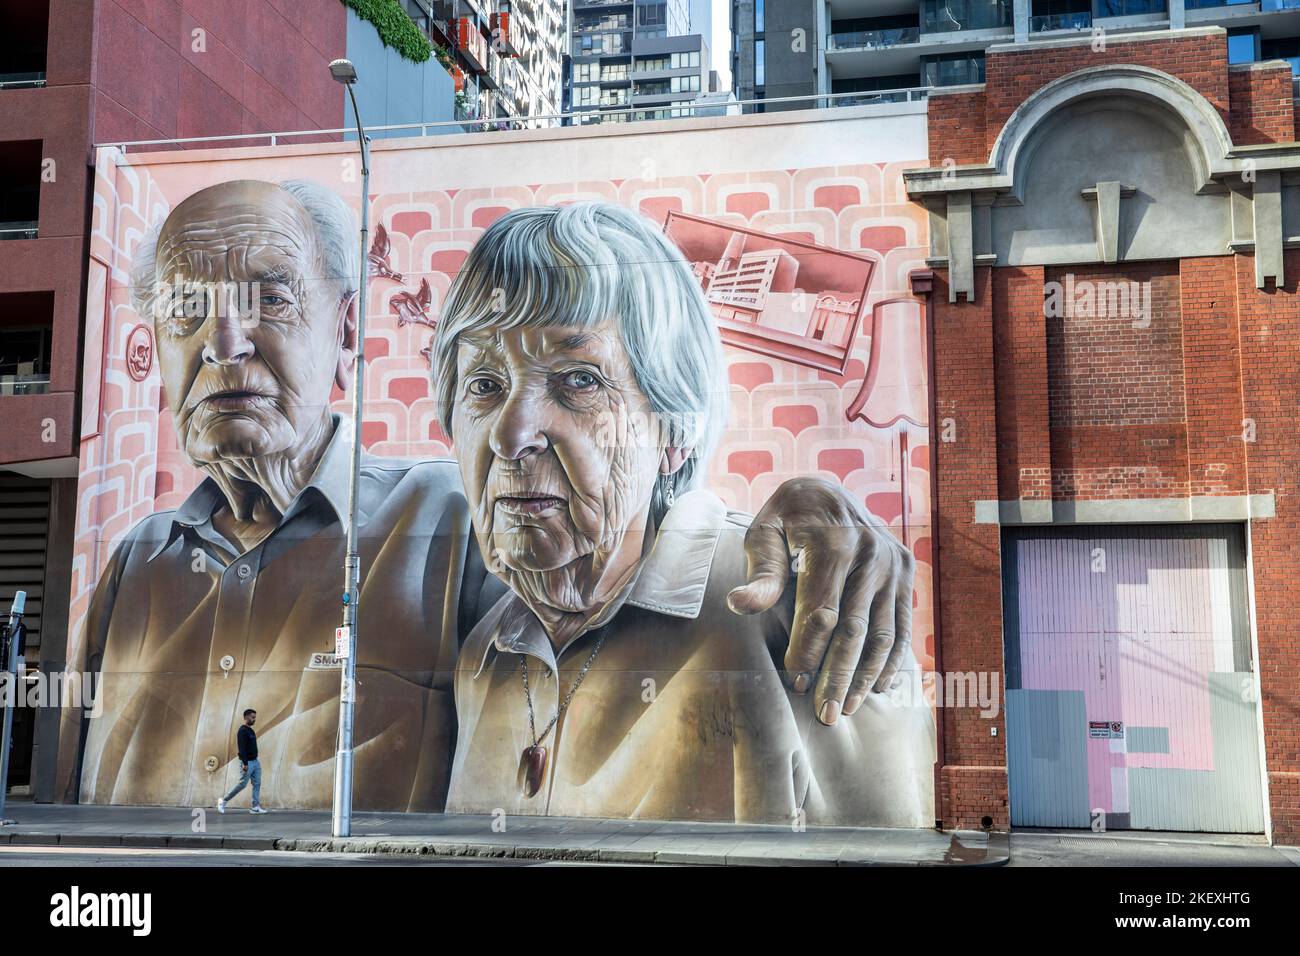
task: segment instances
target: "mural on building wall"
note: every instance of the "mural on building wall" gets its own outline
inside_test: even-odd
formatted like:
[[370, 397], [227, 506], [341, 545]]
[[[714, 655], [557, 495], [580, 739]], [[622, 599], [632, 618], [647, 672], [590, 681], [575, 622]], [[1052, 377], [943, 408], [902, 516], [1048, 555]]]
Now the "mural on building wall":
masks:
[[[899, 678], [934, 668], [924, 311], [906, 285], [926, 254], [925, 216], [904, 199], [900, 163], [712, 173], [632, 180], [583, 178], [580, 158], [561, 181], [521, 187], [511, 147], [483, 142], [470, 166], [501, 169], [501, 184], [456, 186], [434, 146], [382, 154], [372, 192], [363, 474], [359, 502], [363, 573], [356, 740], [358, 807], [650, 818], [922, 826], [933, 821], [934, 718]], [[355, 325], [355, 183], [346, 181], [347, 146], [215, 153], [207, 161], [100, 156], [91, 260], [108, 274], [102, 314], [88, 317], [88, 363], [103, 370], [96, 423], [83, 423], [71, 659], [102, 674], [101, 716], [63, 727], [60, 764], [70, 795], [86, 802], [200, 805], [214, 801], [240, 775], [234, 735], [246, 707], [256, 708], [264, 803], [315, 808], [329, 804], [340, 679], [332, 642], [340, 611]], [[874, 632], [906, 635], [864, 666], [872, 681], [824, 721], [783, 664], [795, 607], [794, 585], [760, 614], [736, 614], [730, 594], [751, 579], [745, 541], [751, 515], [766, 508], [786, 522], [862, 539], [887, 527], [889, 547], [860, 548], [845, 593], [869, 576], [898, 583], [905, 549], [916, 562], [913, 582], [878, 589], [863, 609]], [[814, 540], [794, 563], [802, 575], [834, 576]], [[824, 496], [792, 494], [790, 479], [821, 479]]]

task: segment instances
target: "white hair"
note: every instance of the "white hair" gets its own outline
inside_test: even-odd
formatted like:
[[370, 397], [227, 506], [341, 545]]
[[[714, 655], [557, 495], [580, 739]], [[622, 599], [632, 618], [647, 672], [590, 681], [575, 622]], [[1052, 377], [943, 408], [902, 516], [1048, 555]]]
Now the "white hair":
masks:
[[[350, 208], [336, 193], [317, 183], [305, 180], [289, 180], [277, 185], [296, 198], [306, 210], [313, 225], [325, 278], [337, 284], [340, 300], [358, 291], [360, 243], [356, 219]], [[165, 218], [148, 229], [136, 250], [131, 277], [131, 294], [133, 307], [142, 318], [152, 317], [153, 300], [157, 292], [157, 241], [166, 222]], [[208, 188], [219, 188], [231, 183], [222, 183]]]
[[516, 209], [499, 219], [480, 236], [452, 284], [436, 330], [432, 351], [433, 390], [440, 422], [449, 437], [457, 384], [458, 337], [488, 328], [505, 329], [554, 326], [589, 328], [611, 321], [617, 325], [637, 383], [666, 430], [669, 444], [693, 452], [675, 476], [659, 476], [651, 507], [657, 520], [667, 511], [666, 490], [685, 491], [697, 484], [724, 429], [729, 395], [720, 338], [702, 289], [680, 250], [648, 219], [615, 204], [583, 201], [569, 205]]

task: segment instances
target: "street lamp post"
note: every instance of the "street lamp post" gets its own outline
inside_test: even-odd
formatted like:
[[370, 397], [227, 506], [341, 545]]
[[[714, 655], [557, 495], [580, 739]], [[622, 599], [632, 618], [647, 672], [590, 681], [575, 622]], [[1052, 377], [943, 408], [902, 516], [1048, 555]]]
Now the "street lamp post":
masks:
[[358, 541], [358, 496], [362, 442], [365, 325], [367, 303], [369, 195], [369, 142], [362, 125], [353, 87], [357, 80], [357, 71], [348, 59], [337, 59], [328, 64], [332, 77], [346, 87], [356, 120], [362, 164], [361, 222], [355, 360], [353, 378], [353, 426], [348, 506], [347, 551], [345, 566], [342, 645], [347, 651], [341, 670], [339, 726], [334, 779], [332, 833], [335, 838], [350, 836], [353, 782], [353, 729], [359, 598], [360, 564]]

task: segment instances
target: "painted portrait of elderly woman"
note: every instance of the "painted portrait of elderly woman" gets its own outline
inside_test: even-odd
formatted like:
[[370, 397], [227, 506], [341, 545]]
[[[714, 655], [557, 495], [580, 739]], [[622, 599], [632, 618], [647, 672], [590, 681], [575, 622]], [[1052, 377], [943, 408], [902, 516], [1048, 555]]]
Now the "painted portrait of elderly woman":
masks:
[[[709, 308], [684, 256], [650, 221], [617, 205], [581, 203], [515, 210], [495, 222], [478, 241], [449, 292], [433, 345], [433, 379], [439, 414], [455, 450], [482, 554], [510, 588], [462, 644], [455, 680], [458, 733], [448, 806], [449, 811], [782, 823], [926, 826], [933, 822], [934, 730], [929, 708], [885, 687], [854, 700], [830, 726], [816, 719], [783, 672], [784, 633], [770, 613], [740, 616], [728, 609], [727, 594], [747, 580], [743, 535], [748, 521], [700, 486], [712, 451], [723, 432], [728, 396], [723, 350]], [[918, 667], [909, 647], [902, 671]]]

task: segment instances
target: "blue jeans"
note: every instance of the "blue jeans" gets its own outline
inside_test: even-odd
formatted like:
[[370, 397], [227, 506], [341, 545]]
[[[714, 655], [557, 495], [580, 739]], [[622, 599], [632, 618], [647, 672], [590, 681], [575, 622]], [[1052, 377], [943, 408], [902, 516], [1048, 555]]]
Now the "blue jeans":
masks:
[[252, 781], [252, 807], [260, 806], [261, 769], [259, 760], [253, 759], [247, 763], [241, 774], [238, 784], [223, 798], [225, 802], [229, 801], [243, 790]]

